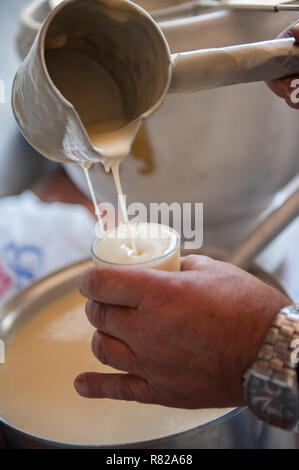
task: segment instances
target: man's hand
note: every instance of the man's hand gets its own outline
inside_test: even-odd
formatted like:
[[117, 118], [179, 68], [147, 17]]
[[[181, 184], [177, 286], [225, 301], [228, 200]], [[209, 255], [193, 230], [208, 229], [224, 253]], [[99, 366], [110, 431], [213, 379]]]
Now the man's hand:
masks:
[[214, 261], [206, 257], [193, 255], [182, 259], [182, 272], [172, 273], [156, 271], [108, 267], [92, 268], [85, 273], [80, 282], [81, 293], [90, 299], [86, 305], [87, 318], [97, 330], [92, 341], [92, 350], [100, 361], [126, 373], [105, 374], [86, 372], [76, 378], [75, 387], [82, 396], [92, 398], [108, 398], [143, 402], [183, 408], [198, 408], [235, 406], [244, 404], [242, 385], [243, 375], [256, 358], [259, 348], [274, 317], [282, 307], [291, 303], [284, 295], [243, 271], [226, 263]]
[[[292, 86], [292, 82], [294, 84], [294, 80], [298, 80], [296, 84], [296, 88], [298, 89], [299, 85], [299, 72], [298, 75], [280, 79], [273, 80], [268, 82], [269, 87], [280, 97], [286, 100], [287, 104], [291, 107], [295, 109], [299, 109], [299, 103], [295, 103], [291, 98], [292, 93], [294, 93], [294, 86]], [[295, 37], [299, 48], [299, 22], [297, 21], [280, 34], [279, 38]], [[296, 94], [299, 96], [299, 93]]]

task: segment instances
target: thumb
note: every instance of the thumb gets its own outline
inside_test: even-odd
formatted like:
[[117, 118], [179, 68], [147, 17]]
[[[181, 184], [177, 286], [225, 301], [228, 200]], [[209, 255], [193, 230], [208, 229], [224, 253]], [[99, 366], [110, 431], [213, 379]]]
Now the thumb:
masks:
[[137, 376], [130, 374], [111, 374], [95, 373], [88, 372], [79, 375], [75, 380], [74, 385], [77, 392], [82, 396], [86, 398], [106, 398], [119, 400], [134, 401], [153, 404], [157, 403], [156, 394], [154, 390], [147, 381]]

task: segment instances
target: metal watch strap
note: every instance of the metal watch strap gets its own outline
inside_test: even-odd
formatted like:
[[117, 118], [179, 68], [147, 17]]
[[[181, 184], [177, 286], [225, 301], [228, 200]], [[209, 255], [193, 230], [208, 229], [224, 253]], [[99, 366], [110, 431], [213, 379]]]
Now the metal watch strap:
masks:
[[282, 428], [299, 432], [299, 391], [297, 374], [299, 345], [299, 305], [295, 304], [290, 306], [283, 308], [276, 317], [269, 330], [262, 346], [259, 352], [258, 359], [249, 370], [245, 373], [245, 394], [248, 405], [252, 412], [265, 422]]

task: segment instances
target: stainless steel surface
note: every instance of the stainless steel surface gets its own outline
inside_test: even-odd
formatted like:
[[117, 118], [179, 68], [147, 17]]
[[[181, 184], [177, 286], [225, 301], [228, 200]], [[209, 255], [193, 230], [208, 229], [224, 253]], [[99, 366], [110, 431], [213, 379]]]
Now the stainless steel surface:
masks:
[[177, 18], [184, 16], [197, 16], [202, 10], [206, 8], [218, 10], [224, 8], [234, 10], [256, 10], [272, 12], [287, 11], [299, 11], [299, 4], [273, 2], [273, 5], [262, 1], [258, 3], [245, 2], [218, 0], [195, 0], [179, 5], [171, 7], [166, 10], [155, 11], [152, 16], [158, 21]]
[[255, 257], [289, 224], [299, 215], [299, 175], [297, 175], [281, 192], [277, 194], [265, 217], [260, 224], [249, 237], [230, 254], [227, 260], [229, 262], [245, 269], [249, 267]]
[[[250, 1], [244, 4], [244, 2], [234, 2], [234, 3], [216, 0], [198, 0], [194, 1], [178, 0], [159, 0], [157, 1], [145, 0], [134, 1], [147, 10], [151, 12], [151, 16], [158, 22], [191, 16], [196, 16], [203, 12], [224, 9], [234, 9], [238, 10], [242, 9], [247, 10], [256, 10], [272, 12], [285, 11], [295, 11], [299, 10], [299, 4], [282, 4], [278, 2], [274, 5], [270, 5], [262, 2], [251, 4]], [[31, 24], [37, 31], [41, 26], [42, 22], [45, 18], [39, 17], [38, 11], [42, 10], [48, 13], [52, 9], [61, 3], [61, 0], [44, 0], [40, 2], [36, 2], [36, 0], [32, 0], [32, 8], [33, 16], [37, 16], [38, 20], [36, 25]], [[38, 7], [38, 3], [43, 4]]]
[[21, 135], [14, 120], [11, 109], [10, 100], [11, 88], [13, 77], [19, 65], [19, 58], [16, 46], [16, 36], [19, 26], [18, 21], [20, 10], [26, 2], [26, 0], [2, 0], [0, 4], [0, 16], [1, 20], [0, 35], [0, 53], [1, 57], [0, 72], [0, 80], [4, 81], [5, 89], [5, 103], [0, 103], [0, 130], [1, 134], [0, 145], [0, 197], [6, 195], [18, 193], [31, 184], [49, 168], [49, 163], [44, 159], [40, 157], [24, 139]]
[[294, 4], [294, 0], [290, 0], [289, 2], [281, 1], [263, 2], [263, 0], [258, 1], [258, 2], [250, 0], [245, 1], [231, 0], [197, 0], [193, 2], [189, 2], [202, 7], [215, 7], [217, 8], [222, 7], [232, 9], [239, 9], [262, 10], [275, 12], [285, 10], [299, 10], [299, 4]]
[[[137, 201], [145, 204], [162, 201], [171, 204], [174, 200], [181, 203], [188, 201], [198, 201], [204, 204], [205, 243], [232, 249], [239, 245], [255, 227], [261, 214], [271, 203], [275, 193], [283, 187], [298, 171], [298, 124], [294, 117], [296, 113], [262, 83], [258, 83], [200, 92], [194, 95], [168, 95], [163, 107], [145, 123], [145, 143], [139, 142], [139, 149], [126, 161], [121, 170], [125, 187], [130, 189], [127, 193], [128, 205]], [[271, 39], [297, 19], [299, 14], [282, 12], [275, 14], [263, 12], [221, 10], [186, 20], [170, 21], [161, 25], [172, 52], [239, 44]], [[117, 204], [114, 187], [99, 165], [94, 165], [90, 171], [98, 199]], [[78, 187], [87, 195], [87, 189], [81, 169], [74, 165], [65, 165], [68, 174]], [[154, 165], [147, 175], [139, 175], [148, 162]], [[142, 159], [142, 145], [147, 159]], [[169, 171], [170, 161], [174, 171]], [[183, 160], [189, 165], [182, 165]]]
[[172, 79], [169, 91], [172, 93], [184, 93], [193, 92], [237, 84], [271, 80], [294, 75], [299, 72], [299, 50], [294, 37], [274, 40], [221, 48], [215, 48], [172, 54]]
[[[243, 408], [230, 413], [229, 415], [194, 429], [175, 435], [155, 440], [126, 445], [106, 447], [112, 449], [220, 449], [295, 449], [294, 436], [290, 433], [265, 425], [254, 417], [254, 416], [247, 408]], [[4, 443], [8, 449], [50, 449], [65, 448], [80, 449], [80, 446], [70, 446], [35, 438], [3, 424], [4, 434]], [[83, 449], [89, 448], [96, 449], [101, 447], [87, 447], [83, 447]]]
[[[217, 419], [196, 428], [178, 434], [155, 440], [117, 446], [111, 446], [111, 448], [163, 448], [167, 449], [174, 448], [211, 448], [294, 448], [294, 435], [265, 425], [257, 420], [245, 407], [244, 409], [235, 409]], [[13, 336], [16, 332], [30, 317], [38, 312], [42, 307], [61, 295], [77, 288], [78, 278], [83, 271], [93, 263], [89, 260], [73, 265], [50, 276], [26, 289], [0, 308], [0, 337], [6, 340]], [[78, 446], [70, 446], [59, 443], [47, 441], [27, 434], [10, 426], [2, 420], [2, 427], [5, 444], [10, 448], [44, 448], [71, 447], [78, 448]], [[258, 275], [267, 282], [273, 282], [272, 278], [254, 265], [251, 270], [253, 274]], [[273, 285], [277, 286], [275, 280]], [[219, 255], [213, 252], [215, 256]]]

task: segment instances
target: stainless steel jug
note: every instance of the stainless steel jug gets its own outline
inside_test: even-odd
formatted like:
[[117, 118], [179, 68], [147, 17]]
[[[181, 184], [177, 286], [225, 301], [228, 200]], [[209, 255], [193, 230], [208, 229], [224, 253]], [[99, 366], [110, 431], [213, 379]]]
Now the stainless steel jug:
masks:
[[[90, 142], [83, 121], [83, 115], [91, 121], [123, 118], [123, 112], [127, 122], [132, 123], [137, 120], [146, 118], [161, 106], [168, 92], [190, 92], [239, 83], [279, 78], [299, 72], [299, 49], [294, 38], [289, 38], [239, 46], [193, 51], [171, 55], [164, 34], [148, 13], [128, 0], [118, 2], [106, 0], [67, 0], [54, 9], [43, 25], [28, 56], [16, 75], [13, 86], [12, 103], [16, 119], [23, 134], [38, 151], [53, 160], [75, 162], [90, 162], [103, 161], [103, 153]], [[48, 57], [63, 53], [75, 63], [81, 55], [103, 67], [120, 92], [123, 110], [118, 106], [114, 110], [103, 109], [102, 95], [93, 94], [85, 99], [98, 101], [98, 112], [90, 116], [79, 95], [88, 93], [87, 82], [82, 84], [76, 103], [70, 102], [58, 86], [53, 76]], [[62, 89], [67, 91], [70, 83], [62, 83]], [[102, 82], [97, 89], [101, 93]], [[132, 132], [132, 143], [136, 133]]]

